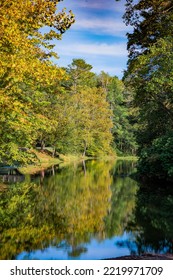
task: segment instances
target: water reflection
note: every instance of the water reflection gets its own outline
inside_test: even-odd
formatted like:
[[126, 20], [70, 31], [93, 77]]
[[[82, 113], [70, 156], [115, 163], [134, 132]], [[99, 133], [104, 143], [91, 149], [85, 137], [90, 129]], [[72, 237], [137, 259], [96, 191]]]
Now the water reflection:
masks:
[[[60, 168], [61, 167], [52, 168], [42, 173], [38, 176], [27, 176], [24, 182], [8, 185], [8, 189], [0, 193], [0, 259], [97, 259], [115, 257], [148, 250], [151, 246], [156, 249], [153, 245], [153, 236], [155, 228], [158, 230], [158, 225], [162, 225], [163, 229], [163, 235], [169, 243], [173, 227], [171, 220], [170, 212], [165, 209], [161, 223], [158, 220], [157, 212], [160, 213], [160, 207], [165, 207], [165, 203], [157, 205], [156, 200], [145, 198], [141, 188], [139, 189], [136, 181], [132, 180], [129, 176], [134, 170], [135, 162], [121, 162], [88, 161], [80, 164], [76, 164]], [[172, 206], [173, 200], [173, 196], [165, 197], [165, 201], [168, 208]], [[170, 233], [165, 236], [165, 229]], [[153, 205], [149, 204], [154, 202], [154, 211], [152, 211]], [[168, 243], [163, 243], [164, 248]], [[148, 221], [149, 217], [151, 220], [150, 224]], [[158, 234], [158, 241], [161, 240]]]
[[25, 180], [25, 176], [20, 173], [17, 169], [18, 168], [16, 168], [9, 166], [0, 166], [0, 184], [1, 182], [4, 183], [10, 183], [21, 182]]
[[173, 253], [173, 211], [172, 213], [173, 205], [173, 192], [172, 187], [167, 187], [165, 184], [161, 187], [156, 184], [152, 184], [142, 185], [140, 183], [140, 187], [137, 194], [137, 201], [135, 213], [135, 222], [132, 228], [136, 225], [137, 232], [135, 234], [135, 239], [137, 246], [139, 254], [146, 252], [165, 253]]

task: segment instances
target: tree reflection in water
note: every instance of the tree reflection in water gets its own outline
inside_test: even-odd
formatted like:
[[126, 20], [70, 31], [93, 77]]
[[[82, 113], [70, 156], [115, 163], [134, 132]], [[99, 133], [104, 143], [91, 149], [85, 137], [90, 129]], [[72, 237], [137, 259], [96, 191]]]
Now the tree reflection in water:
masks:
[[15, 259], [18, 254], [25, 251], [25, 257], [27, 260], [27, 254], [36, 250], [43, 250], [52, 246], [58, 250], [62, 249], [71, 257], [77, 258], [81, 255], [87, 253], [87, 246], [93, 238], [102, 241], [118, 235], [122, 235], [125, 231], [131, 233], [132, 240], [126, 240], [126, 244], [120, 241], [117, 245], [126, 246], [134, 253], [134, 248], [133, 244], [136, 244], [138, 253], [145, 251], [151, 246], [155, 251], [167, 247], [170, 252], [172, 244], [170, 246], [173, 225], [171, 221], [172, 217], [169, 210], [173, 202], [172, 195], [168, 196], [161, 194], [162, 200], [155, 193], [145, 192], [140, 188], [137, 187], [137, 183], [128, 176], [134, 169], [133, 162], [88, 161], [84, 163], [71, 165], [66, 167], [59, 167], [53, 168], [44, 173], [44, 176], [27, 177], [25, 182], [8, 185], [7, 190], [1, 193], [0, 212], [0, 253], [1, 259]]
[[173, 191], [171, 187], [167, 187], [164, 183], [161, 187], [157, 184], [151, 184], [147, 183], [147, 185], [140, 185], [140, 187], [137, 196], [138, 197], [137, 202], [135, 214], [135, 222], [138, 226], [139, 230], [140, 229], [136, 235], [136, 241], [138, 249], [139, 254], [146, 252], [151, 252], [160, 253], [158, 252], [167, 253], [173, 253], [173, 211], [170, 209], [173, 209]]

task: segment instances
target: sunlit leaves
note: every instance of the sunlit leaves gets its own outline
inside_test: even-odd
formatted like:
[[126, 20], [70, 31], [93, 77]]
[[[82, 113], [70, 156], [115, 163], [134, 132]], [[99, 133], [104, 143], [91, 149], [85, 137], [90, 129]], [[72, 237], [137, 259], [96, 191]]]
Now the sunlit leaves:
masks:
[[112, 77], [108, 74], [102, 71], [98, 77], [98, 82], [101, 87], [106, 95], [106, 99], [113, 113], [111, 117], [113, 124], [111, 131], [113, 135], [113, 144], [114, 148], [118, 154], [134, 154], [136, 150], [136, 145], [135, 141], [134, 136], [135, 127], [131, 125], [131, 119], [130, 121], [131, 113], [129, 95], [125, 89], [123, 82], [116, 77]]
[[[66, 13], [64, 9], [62, 12], [57, 12], [57, 8], [56, 4], [60, 1], [41, 0], [35, 1], [30, 0], [24, 1], [17, 1], [11, 0], [2, 2], [0, 14], [1, 20], [1, 28], [0, 32], [1, 38], [1, 48], [0, 52], [1, 58], [0, 83], [0, 91], [1, 109], [0, 114], [1, 138], [0, 143], [1, 147], [0, 156], [0, 161], [8, 161], [12, 162], [16, 160], [12, 148], [7, 151], [4, 147], [8, 142], [10, 147], [15, 147], [14, 152], [21, 146], [27, 147], [31, 147], [38, 137], [37, 133], [38, 129], [43, 130], [49, 123], [49, 116], [44, 113], [48, 104], [46, 95], [49, 88], [56, 84], [64, 77], [64, 71], [59, 69], [51, 62], [49, 58], [54, 55], [56, 56], [52, 50], [52, 46], [50, 42], [53, 38], [60, 39], [63, 32], [70, 27], [74, 21], [74, 17], [72, 13]], [[49, 30], [46, 34], [41, 28], [46, 26]], [[20, 157], [20, 151], [17, 159], [23, 163], [23, 157]]]

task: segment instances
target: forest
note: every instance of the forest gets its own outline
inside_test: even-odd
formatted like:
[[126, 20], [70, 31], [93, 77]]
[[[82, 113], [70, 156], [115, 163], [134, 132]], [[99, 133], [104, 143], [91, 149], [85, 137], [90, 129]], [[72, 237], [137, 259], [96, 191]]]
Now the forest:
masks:
[[54, 40], [63, 40], [63, 35], [75, 22], [75, 15], [70, 11], [63, 10], [59, 12], [57, 8], [59, 0], [17, 0], [2, 0], [0, 14], [1, 20], [0, 39], [0, 54], [1, 58], [0, 79], [0, 164], [21, 165], [31, 164], [37, 160], [33, 151], [38, 147], [43, 151], [47, 146], [55, 157], [61, 154], [74, 154], [91, 157], [138, 155], [138, 172], [143, 176], [169, 180], [173, 179], [173, 41], [172, 37], [173, 29], [173, 6], [172, 1], [155, 0], [151, 1], [147, 0], [126, 0], [126, 11], [124, 15], [124, 22], [134, 28], [133, 32], [127, 34], [128, 64], [122, 80], [103, 71], [99, 75], [92, 71], [92, 66], [83, 59], [73, 59], [70, 65], [66, 67], [58, 67], [53, 60], [59, 56], [54, 51]]

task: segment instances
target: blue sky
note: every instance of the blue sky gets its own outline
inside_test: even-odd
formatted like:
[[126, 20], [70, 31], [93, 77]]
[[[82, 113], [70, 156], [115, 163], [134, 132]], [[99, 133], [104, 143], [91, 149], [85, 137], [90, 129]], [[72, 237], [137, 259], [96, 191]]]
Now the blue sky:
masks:
[[103, 70], [111, 75], [115, 75], [122, 79], [123, 72], [126, 68], [127, 58], [127, 53], [126, 46], [127, 42], [126, 33], [131, 30], [123, 22], [122, 16], [126, 7], [124, 7], [125, 0], [118, 2], [114, 0], [63, 0], [58, 6], [58, 11], [65, 7], [66, 7], [67, 11], [72, 10], [75, 15], [76, 21], [73, 25], [63, 36], [61, 41], [56, 42], [55, 51], [60, 55], [56, 65], [65, 66], [65, 67], [71, 63], [73, 58], [80, 58], [85, 59], [85, 61], [93, 66], [93, 72], [99, 73]]

